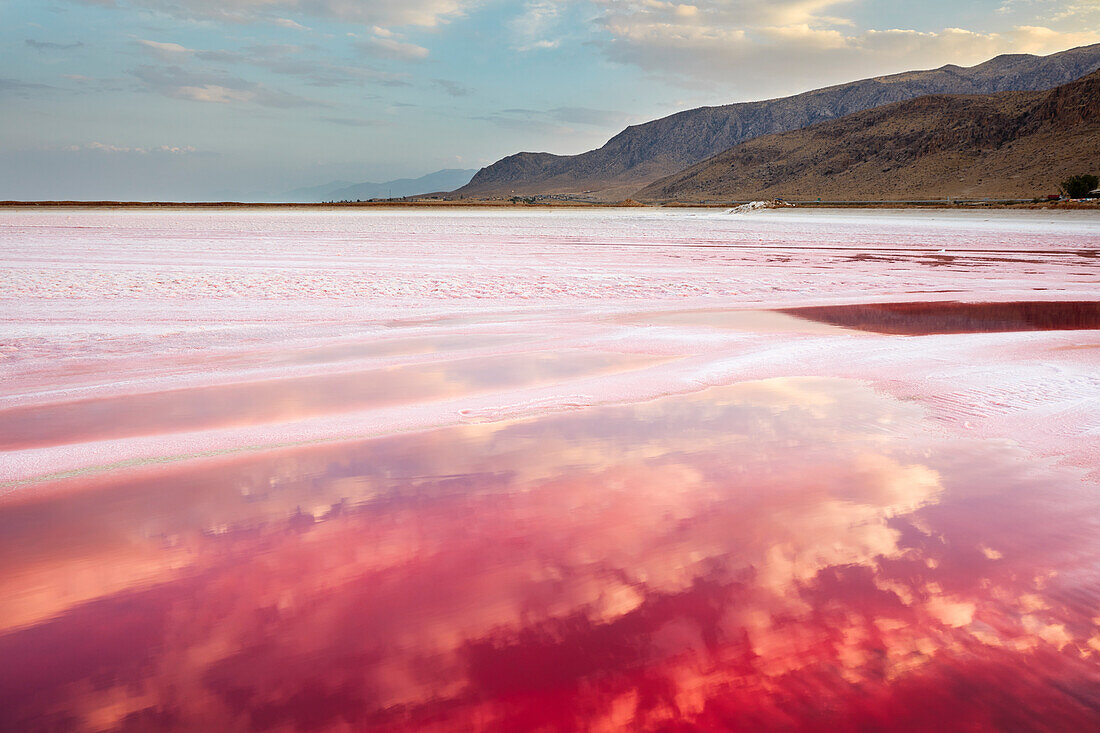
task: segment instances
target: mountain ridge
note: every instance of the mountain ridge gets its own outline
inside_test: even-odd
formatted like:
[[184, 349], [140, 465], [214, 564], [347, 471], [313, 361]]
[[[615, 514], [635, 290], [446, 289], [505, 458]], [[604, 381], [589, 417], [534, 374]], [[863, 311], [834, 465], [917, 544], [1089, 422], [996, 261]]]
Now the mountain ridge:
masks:
[[1079, 78], [1100, 68], [1100, 43], [1048, 55], [1004, 54], [968, 68], [950, 64], [934, 69], [903, 72], [834, 85], [787, 97], [686, 110], [652, 121], [625, 128], [602, 147], [573, 156], [525, 152], [508, 156], [478, 171], [469, 183], [451, 194], [457, 196], [593, 192], [595, 197], [607, 200], [629, 196], [651, 182], [685, 168], [740, 143], [762, 135], [793, 130], [887, 104], [939, 93], [960, 94], [984, 94], [1007, 91], [1034, 91], [1048, 89]]
[[1100, 70], [1047, 91], [1003, 92], [986, 95], [930, 95], [856, 113], [801, 129], [754, 138], [675, 174], [656, 181], [638, 192], [639, 199], [668, 201], [735, 200], [774, 198], [845, 200], [892, 200], [951, 197], [1031, 197], [1056, 191], [1058, 182], [1071, 175], [1090, 172], [1100, 163]]
[[443, 169], [415, 178], [405, 178], [379, 183], [368, 182], [350, 185], [330, 191], [327, 200], [364, 200], [374, 198], [396, 198], [431, 193], [449, 191], [468, 182], [477, 171], [473, 169]]
[[356, 183], [340, 180], [319, 185], [298, 188], [275, 195], [265, 194], [252, 194], [248, 198], [257, 200], [296, 203], [316, 203], [328, 201], [367, 200], [374, 198], [398, 198], [416, 195], [449, 191], [467, 183], [477, 171], [473, 169], [442, 169], [414, 178], [404, 178], [381, 182], [366, 182]]

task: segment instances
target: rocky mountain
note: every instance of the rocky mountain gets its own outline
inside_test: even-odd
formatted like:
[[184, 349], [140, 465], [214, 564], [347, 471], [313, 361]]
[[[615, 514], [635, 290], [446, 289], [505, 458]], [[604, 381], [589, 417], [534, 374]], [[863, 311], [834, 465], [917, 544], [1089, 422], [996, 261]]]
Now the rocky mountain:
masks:
[[1048, 89], [1082, 77], [1100, 67], [1100, 43], [1047, 56], [1003, 55], [969, 68], [949, 65], [933, 70], [908, 72], [852, 82], [779, 99], [697, 108], [625, 129], [602, 147], [579, 155], [563, 156], [546, 153], [517, 153], [480, 170], [456, 196], [591, 192], [606, 200], [628, 197], [644, 185], [696, 163], [740, 143], [762, 135], [799, 129], [879, 106], [933, 94], [986, 94], [1005, 91], [1031, 91]]
[[786, 199], [839, 201], [910, 200], [950, 197], [1031, 197], [1056, 192], [1058, 183], [1073, 174], [1100, 172], [1100, 74], [1098, 70], [1079, 80], [1046, 91], [997, 93], [988, 95], [930, 95], [865, 111], [798, 130], [762, 136], [738, 145], [692, 167], [651, 184], [636, 194], [639, 199], [689, 201]]

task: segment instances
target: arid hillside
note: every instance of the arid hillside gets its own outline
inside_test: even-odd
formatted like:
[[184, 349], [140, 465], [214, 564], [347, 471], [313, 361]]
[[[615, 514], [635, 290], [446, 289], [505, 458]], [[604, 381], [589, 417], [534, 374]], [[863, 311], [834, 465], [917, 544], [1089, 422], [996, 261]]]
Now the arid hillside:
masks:
[[480, 170], [469, 183], [454, 193], [461, 196], [553, 194], [588, 192], [602, 200], [617, 200], [631, 196], [648, 183], [679, 171], [742, 142], [767, 134], [799, 129], [861, 111], [932, 94], [984, 94], [1007, 91], [1045, 90], [1078, 79], [1100, 67], [1100, 43], [1042, 57], [1020, 54], [1000, 56], [973, 67], [946, 66], [932, 70], [907, 72], [843, 84], [784, 98], [693, 109], [625, 129], [600, 148], [576, 156], [525, 152], [509, 156]]
[[646, 187], [636, 197], [645, 200], [703, 201], [784, 198], [803, 200], [909, 200], [927, 198], [1033, 197], [1057, 191], [1057, 183], [1070, 175], [1100, 170], [1100, 71], [1047, 92], [1015, 92], [976, 96], [928, 96], [858, 113], [803, 129], [756, 138]]

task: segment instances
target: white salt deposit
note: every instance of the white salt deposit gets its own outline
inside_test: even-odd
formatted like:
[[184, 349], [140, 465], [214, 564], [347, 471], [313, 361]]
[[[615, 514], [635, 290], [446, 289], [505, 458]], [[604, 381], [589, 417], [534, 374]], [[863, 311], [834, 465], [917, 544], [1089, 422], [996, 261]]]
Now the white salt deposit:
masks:
[[[129, 469], [146, 461], [191, 458], [297, 442], [339, 440], [473, 421], [516, 419], [553, 410], [638, 400], [770, 376], [832, 376], [868, 380], [884, 391], [924, 404], [929, 419], [946, 431], [1012, 440], [1038, 454], [1095, 471], [1100, 464], [1100, 331], [1063, 331], [898, 337], [820, 327], [776, 327], [769, 320], [696, 318], [693, 313], [827, 304], [951, 300], [976, 301], [1093, 300], [1100, 294], [1100, 217], [1090, 212], [1008, 211], [973, 212], [759, 209], [750, 217], [725, 216], [722, 211], [649, 209], [524, 211], [443, 210], [3, 211], [0, 219], [0, 416], [6, 410], [230, 384], [249, 384], [340, 372], [370, 374], [484, 357], [482, 376], [441, 397], [415, 398], [382, 407], [298, 416], [291, 408], [282, 419], [174, 431], [168, 426], [129, 436], [55, 443], [0, 452], [0, 480], [9, 492], [55, 474]], [[503, 384], [490, 369], [491, 358], [567, 350], [663, 358], [608, 370]]]
[[762, 200], [760, 201], [754, 201], [739, 205], [726, 210], [725, 214], [740, 214], [747, 213], [764, 209], [773, 209], [778, 208], [791, 207], [792, 205], [779, 200], [772, 200], [766, 201]]

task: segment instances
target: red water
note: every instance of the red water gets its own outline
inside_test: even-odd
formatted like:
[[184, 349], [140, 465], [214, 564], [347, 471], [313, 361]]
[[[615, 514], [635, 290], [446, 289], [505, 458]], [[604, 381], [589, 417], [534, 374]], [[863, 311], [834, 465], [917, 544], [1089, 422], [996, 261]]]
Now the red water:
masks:
[[1071, 469], [1038, 463], [1008, 443], [946, 439], [928, 430], [919, 407], [889, 399], [854, 381], [775, 378], [624, 406], [601, 407], [525, 421], [466, 426], [363, 442], [144, 468], [125, 474], [78, 478], [8, 495], [0, 507], [0, 730], [358, 731], [363, 730], [1091, 730], [1100, 719], [1100, 592], [1095, 565], [1100, 537], [1100, 500]]

